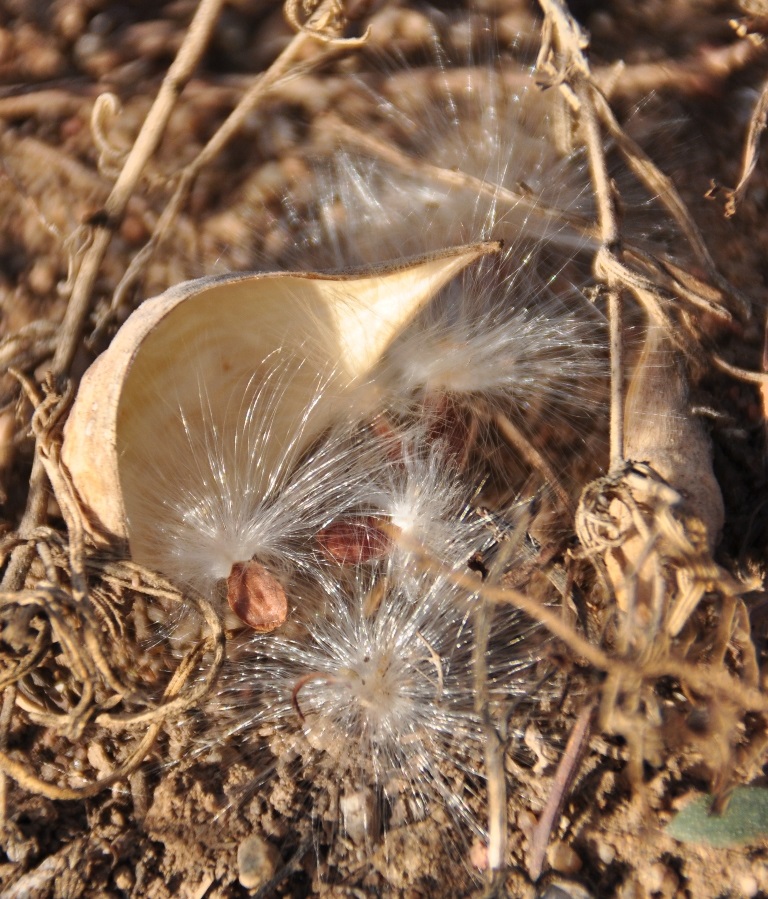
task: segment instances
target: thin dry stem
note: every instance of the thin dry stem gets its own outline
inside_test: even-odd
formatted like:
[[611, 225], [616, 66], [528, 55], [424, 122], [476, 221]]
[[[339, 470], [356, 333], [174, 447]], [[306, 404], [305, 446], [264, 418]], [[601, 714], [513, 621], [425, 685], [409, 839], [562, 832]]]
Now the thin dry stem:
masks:
[[569, 520], [573, 521], [574, 505], [561, 480], [553, 468], [542, 454], [525, 436], [504, 413], [498, 412], [492, 415], [493, 420], [501, 435], [513, 449], [520, 453], [527, 463], [542, 476], [546, 485], [551, 489]]
[[609, 99], [642, 100], [654, 92], [672, 89], [678, 95], [690, 94], [694, 96], [710, 93], [728, 77], [753, 63], [764, 51], [750, 40], [742, 39], [721, 47], [711, 46], [697, 47], [693, 53], [678, 60], [665, 58], [661, 60], [645, 63], [624, 64], [607, 70], [598, 68], [593, 70], [595, 81]]
[[759, 96], [751, 115], [743, 152], [741, 171], [736, 187], [731, 191], [726, 204], [726, 214], [729, 218], [734, 215], [738, 204], [745, 193], [750, 179], [755, 169], [759, 156], [759, 142], [768, 122], [768, 80], [763, 85]]
[[[559, 0], [542, 0], [541, 4], [550, 26], [543, 41], [537, 64], [540, 70], [559, 78], [553, 43], [566, 58], [572, 74], [567, 82], [561, 82], [560, 86], [571, 106], [575, 108], [587, 152], [594, 194], [596, 199], [601, 254], [621, 254], [619, 229], [615, 198], [604, 154], [604, 143], [596, 114], [594, 96], [597, 92], [591, 79], [591, 73], [583, 52], [588, 44], [588, 39]], [[623, 346], [623, 315], [620, 284], [607, 281], [610, 337], [611, 382], [610, 399], [610, 466], [613, 471], [621, 468], [624, 456], [623, 411], [624, 379]]]
[[[150, 727], [129, 758], [108, 777], [81, 789], [47, 784], [6, 753], [0, 755], [0, 768], [27, 788], [57, 799], [89, 797], [132, 771], [141, 763], [166, 719], [196, 705], [214, 684], [224, 658], [224, 629], [210, 602], [194, 596], [189, 601], [196, 607], [208, 632], [206, 638], [181, 661], [166, 689], [162, 702], [156, 707], [137, 712], [115, 713], [108, 710], [133, 693], [118, 678], [104, 648], [105, 634], [117, 633], [106, 616], [113, 614], [108, 607], [93, 606], [89, 597], [85, 568], [85, 546], [82, 514], [72, 485], [59, 460], [59, 429], [71, 396], [58, 397], [49, 381], [42, 396], [30, 380], [17, 373], [25, 393], [36, 406], [32, 421], [38, 451], [65, 520], [69, 535], [67, 566], [71, 588], [59, 586], [54, 557], [45, 541], [38, 540], [27, 548], [33, 553], [37, 544], [51, 583], [39, 582], [35, 590], [0, 592], [0, 608], [18, 608], [22, 614], [14, 617], [16, 632], [23, 633], [36, 615], [48, 623], [39, 626], [37, 639], [7, 677], [11, 681], [6, 690], [34, 721], [78, 739], [90, 722], [113, 731], [146, 724]], [[27, 692], [16, 694], [15, 688], [46, 656], [52, 640], [61, 648], [74, 682], [79, 685], [79, 696], [73, 708], [54, 714]], [[180, 693], [206, 652], [211, 652], [205, 676], [198, 679], [190, 690]], [[98, 684], [106, 684], [113, 694], [97, 703]], [[164, 597], [179, 600], [180, 596], [166, 584], [159, 583]], [[140, 590], [133, 576], [124, 586]]]
[[568, 795], [578, 772], [579, 765], [588, 744], [595, 705], [594, 700], [583, 706], [574, 724], [551, 785], [547, 802], [538, 819], [533, 831], [527, 866], [531, 880], [537, 881], [543, 870], [547, 847]]
[[475, 610], [475, 630], [473, 656], [475, 710], [481, 720], [483, 729], [488, 811], [488, 876], [492, 880], [496, 872], [504, 867], [507, 838], [507, 801], [506, 778], [504, 767], [504, 744], [492, 719], [488, 695], [488, 677], [486, 657], [490, 632], [490, 614], [491, 608], [485, 599], [481, 599]]
[[754, 384], [765, 390], [768, 385], [768, 372], [755, 372], [744, 369], [729, 362], [724, 359], [716, 353], [712, 353], [711, 356], [713, 362], [716, 367], [736, 379], [744, 382]]
[[[197, 65], [208, 41], [223, 4], [223, 0], [201, 0], [182, 44], [162, 83], [160, 90], [104, 206], [105, 223], [91, 228], [85, 235], [86, 249], [76, 275], [64, 317], [59, 328], [59, 336], [51, 367], [54, 376], [59, 379], [68, 372], [80, 342], [87, 315], [91, 306], [93, 289], [115, 226], [120, 220], [147, 162], [159, 144], [179, 94]], [[19, 527], [19, 533], [24, 537], [45, 520], [47, 508], [46, 485], [43, 461], [38, 452], [34, 461], [26, 510]], [[2, 588], [6, 590], [21, 589], [32, 558], [31, 548], [24, 546], [16, 551], [10, 561], [2, 582]]]
[[[343, 23], [338, 0], [322, 0], [287, 46], [265, 72], [256, 78], [234, 109], [191, 163], [182, 170], [172, 197], [166, 205], [148, 242], [134, 257], [115, 291], [111, 312], [121, 305], [128, 289], [135, 281], [148, 260], [161, 242], [179, 213], [198, 175], [225, 147], [240, 130], [247, 118], [268, 95], [274, 86], [301, 65], [308, 47], [319, 45], [318, 62], [341, 48], [358, 46], [365, 37], [358, 39], [345, 39], [340, 36]], [[298, 20], [297, 3], [293, 0], [286, 6], [290, 18]]]
[[53, 361], [53, 372], [57, 377], [68, 371], [79, 341], [86, 316], [90, 306], [92, 290], [115, 225], [120, 219], [148, 161], [159, 145], [173, 109], [182, 90], [197, 66], [208, 42], [223, 5], [223, 0], [201, 0], [177, 55], [167, 72], [159, 91], [104, 206], [105, 225], [97, 226], [76, 278], [61, 329], [61, 339]]
[[[0, 710], [0, 752], [5, 752], [8, 747], [8, 736], [10, 729], [16, 697], [16, 688], [12, 685], [4, 689], [2, 700], [2, 706]], [[7, 778], [5, 772], [0, 769], [0, 828], [5, 827], [7, 819]]]

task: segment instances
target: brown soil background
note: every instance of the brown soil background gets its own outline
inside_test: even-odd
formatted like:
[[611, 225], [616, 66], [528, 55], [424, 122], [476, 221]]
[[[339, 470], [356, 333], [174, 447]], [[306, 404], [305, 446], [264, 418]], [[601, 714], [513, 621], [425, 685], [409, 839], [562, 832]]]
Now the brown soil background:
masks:
[[[424, 11], [403, 3], [358, 4], [350, 33], [373, 24], [367, 47], [350, 48], [277, 87], [252, 113], [234, 139], [200, 174], [168, 237], [109, 316], [113, 293], [130, 261], [149, 237], [172, 192], [172, 178], [198, 153], [260, 71], [272, 62], [292, 35], [277, 3], [235, 0], [221, 13], [210, 45], [177, 103], [163, 138], [120, 220], [106, 223], [102, 205], [195, 12], [192, 1], [114, 3], [95, 0], [1, 0], [0, 19], [0, 362], [42, 382], [53, 358], [68, 297], [68, 267], [81, 257], [92, 227], [109, 224], [112, 236], [92, 291], [88, 320], [69, 372], [75, 382], [137, 302], [183, 279], [221, 271], [261, 268], [286, 252], [282, 197], [289, 191], [297, 206], [311, 198], [313, 188], [303, 156], [312, 121], [331, 109], [357, 115], [350, 80], [360, 72], [376, 86], [383, 56], [404, 60], [418, 87], [426, 32]], [[333, 782], [293, 783], [285, 772], [253, 795], [254, 760], [226, 747], [183, 765], [188, 724], [168, 720], [139, 771], [87, 800], [53, 801], [5, 777], [0, 808], [0, 897], [80, 897], [399, 896], [463, 896], [483, 893], [482, 852], [471, 834], [451, 834], [454, 824], [440, 811], [360, 845], [340, 832], [316, 835], [306, 803], [333, 791]], [[670, 738], [671, 726], [646, 722], [660, 734], [660, 752], [640, 760], [643, 785], [631, 788], [625, 740], [595, 728], [553, 835], [545, 873], [534, 885], [527, 876], [532, 827], [553, 788], [555, 768], [579, 712], [602, 681], [578, 655], [563, 650], [557, 688], [537, 713], [523, 751], [509, 754], [509, 871], [498, 891], [509, 896], [690, 897], [768, 896], [768, 841], [722, 851], [678, 842], [662, 832], [672, 815], [693, 793], [743, 782], [764, 784], [761, 749], [766, 710], [733, 713], [734, 742], [750, 752], [720, 751], [716, 707], [665, 677], [653, 684], [660, 705], [684, 721], [677, 746]], [[591, 35], [591, 65], [604, 75], [616, 64], [613, 106], [640, 142], [651, 133], [648, 149], [679, 188], [723, 275], [753, 302], [751, 321], [709, 331], [720, 355], [746, 370], [761, 371], [766, 288], [768, 180], [760, 163], [735, 217], [724, 216], [725, 191], [738, 181], [745, 131], [768, 66], [762, 46], [737, 37], [731, 22], [748, 14], [734, 3], [698, 0], [580, 2], [571, 9]], [[764, 409], [758, 386], [721, 375], [712, 365], [698, 374], [693, 398], [712, 420], [714, 468], [726, 501], [726, 526], [716, 560], [734, 576], [763, 578], [768, 530], [765, 496]], [[0, 746], [45, 781], [74, 785], [103, 776], [125, 757], [132, 735], [104, 735], [92, 723], [76, 738], [36, 724], [11, 700], [0, 714]], [[5, 494], [1, 518], [11, 546], [25, 507], [35, 442], [30, 431], [31, 407], [12, 376], [0, 378], [0, 486]], [[488, 0], [472, 6], [495, 21], [502, 45], [521, 33], [523, 46], [536, 53], [541, 16], [534, 4]], [[254, 833], [272, 847], [260, 890], [241, 885], [237, 848]], [[90, 121], [95, 98], [108, 90], [120, 98], [120, 112], [106, 122], [102, 159]], [[763, 662], [768, 623], [762, 592], [745, 595], [758, 661]], [[13, 666], [10, 616], [16, 608], [7, 589], [3, 595], [2, 665]], [[38, 670], [35, 689], [52, 689], [62, 678], [61, 659]], [[45, 578], [44, 561], [37, 557], [23, 584], [29, 590]], [[51, 497], [46, 524], [64, 534], [60, 510]], [[704, 706], [706, 714], [694, 740], [690, 712]], [[460, 23], [471, 16], [458, 2], [445, 10]], [[51, 564], [66, 572], [63, 549]]]

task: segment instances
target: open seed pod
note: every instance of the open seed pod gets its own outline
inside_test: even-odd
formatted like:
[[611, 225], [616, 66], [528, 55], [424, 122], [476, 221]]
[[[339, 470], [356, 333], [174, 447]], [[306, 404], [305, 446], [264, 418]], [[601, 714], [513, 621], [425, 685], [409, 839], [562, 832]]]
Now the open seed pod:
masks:
[[[242, 415], [254, 415], [243, 399], [260, 381], [281, 373], [264, 426], [269, 438], [259, 442], [263, 472], [283, 465], [286, 451], [297, 459], [321, 432], [348, 410], [352, 392], [366, 377], [396, 335], [453, 275], [480, 257], [500, 249], [494, 242], [453, 249], [392, 266], [339, 275], [282, 273], [225, 275], [185, 282], [142, 304], [126, 321], [105, 353], [93, 364], [84, 377], [66, 427], [62, 457], [70, 473], [92, 536], [99, 542], [128, 539], [133, 559], [144, 562], [142, 547], [152, 546], [152, 524], [146, 513], [146, 478], [148, 464], [153, 468], [152, 484], [176, 483], [195, 462], [189, 447], [205, 446], [211, 435], [243, 434]], [[163, 514], [164, 497], [159, 489], [156, 501], [158, 516]], [[141, 515], [134, 503], [143, 495]]]

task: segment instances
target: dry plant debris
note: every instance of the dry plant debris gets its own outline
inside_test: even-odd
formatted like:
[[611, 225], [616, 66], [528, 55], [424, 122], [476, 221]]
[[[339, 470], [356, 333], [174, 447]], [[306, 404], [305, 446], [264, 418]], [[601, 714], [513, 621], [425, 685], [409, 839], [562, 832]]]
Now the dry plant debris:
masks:
[[[719, 850], [703, 863], [694, 845], [674, 841], [661, 828], [689, 795], [710, 791], [721, 808], [736, 785], [761, 783], [768, 740], [765, 471], [762, 269], [765, 180], [758, 157], [765, 116], [764, 9], [678, 2], [646, 8], [620, 0], [570, 10], [562, 1], [480, 3], [433, 14], [402, 3], [184, 2], [126, 9], [78, 0], [56, 0], [49, 11], [7, 0], [0, 5], [0, 194], [2, 198], [0, 481], [3, 503], [0, 609], [0, 896], [481, 895], [758, 896], [768, 892], [766, 838], [737, 853]], [[124, 545], [94, 546], [82, 500], [61, 457], [62, 431], [81, 376], [138, 302], [186, 278], [230, 270], [364, 266], [517, 232], [536, 238], [515, 268], [509, 248], [500, 267], [511, 286], [569, 298], [576, 283], [607, 316], [609, 375], [572, 364], [599, 399], [569, 422], [548, 399], [524, 407], [469, 386], [412, 397], [364, 424], [384, 451], [391, 492], [418, 483], [445, 500], [455, 532], [415, 540], [389, 507], [316, 527], [323, 565], [340, 569], [324, 609], [342, 621], [352, 592], [363, 609], [350, 634], [400, 614], [412, 630], [403, 654], [424, 676], [416, 727], [390, 757], [386, 783], [377, 782], [380, 729], [369, 742], [370, 768], [353, 773], [344, 739], [339, 695], [372, 706], [359, 672], [330, 667], [321, 640], [305, 644], [299, 615], [259, 644], [233, 627], [217, 594], [194, 590], [131, 561]], [[575, 161], [578, 177], [559, 192], [441, 155], [406, 124], [438, 125], [445, 100], [460, 124], [466, 86], [508, 114], [500, 98], [538, 91], [551, 159]], [[429, 727], [423, 708], [447, 731], [469, 721], [463, 755], [441, 755], [418, 791], [395, 784], [392, 762], [419, 765]], [[468, 690], [455, 689], [455, 660], [441, 644], [440, 622], [458, 596], [473, 598], [460, 632]], [[238, 704], [254, 703], [258, 676], [288, 696], [283, 719], [254, 713], [239, 739]], [[519, 694], [501, 676], [526, 635], [532, 634]], [[506, 132], [475, 111], [466, 120], [468, 146]], [[383, 555], [391, 555], [410, 575], [366, 579]], [[473, 503], [463, 506], [453, 482], [482, 469]], [[417, 432], [450, 451], [413, 460], [409, 454]], [[367, 238], [345, 183], [360, 189], [359, 207], [380, 213]], [[432, 228], [390, 205], [412, 196]], [[453, 719], [440, 702], [454, 688], [465, 705]], [[425, 591], [424, 610], [405, 602], [416, 584]], [[635, 206], [650, 206], [652, 226], [636, 225]], [[459, 544], [470, 565], [445, 562]], [[700, 201], [711, 181], [721, 185], [708, 205]], [[314, 449], [289, 473], [297, 482]], [[408, 430], [416, 406], [427, 424]], [[311, 727], [321, 712], [334, 727]], [[537, 62], [533, 79], [519, 61]]]

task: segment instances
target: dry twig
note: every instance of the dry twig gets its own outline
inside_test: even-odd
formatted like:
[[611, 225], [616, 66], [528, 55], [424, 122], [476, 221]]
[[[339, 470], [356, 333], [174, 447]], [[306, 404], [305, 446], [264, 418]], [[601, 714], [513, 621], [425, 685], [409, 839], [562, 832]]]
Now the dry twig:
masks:
[[367, 38], [342, 38], [345, 21], [339, 0], [320, 0], [304, 22], [298, 10], [298, 0], [288, 0], [285, 7], [288, 20], [300, 30], [267, 70], [256, 78], [234, 109], [192, 162], [180, 173], [173, 195], [165, 206], [149, 241], [132, 260], [115, 291], [110, 314], [121, 305], [127, 292], [134, 283], [148, 260], [165, 237], [184, 204], [195, 181], [203, 168], [216, 158], [242, 127], [247, 117], [267, 97], [274, 86], [301, 67], [308, 48], [316, 47], [319, 42], [321, 48], [316, 61], [323, 60], [339, 49], [358, 46]]
[[[86, 228], [83, 239], [87, 247], [78, 268], [64, 318], [59, 328], [58, 340], [51, 367], [54, 377], [61, 378], [68, 372], [79, 344], [92, 300], [93, 288], [115, 227], [120, 220], [148, 160], [159, 144], [177, 98], [201, 58], [224, 0], [201, 0], [184, 41], [164, 80], [157, 97], [124, 164], [123, 168], [104, 205], [102, 223]], [[39, 454], [35, 456], [26, 511], [19, 528], [20, 535], [26, 536], [44, 521], [47, 503], [43, 462]], [[21, 589], [32, 557], [28, 548], [22, 547], [13, 555], [3, 578], [3, 590]]]

